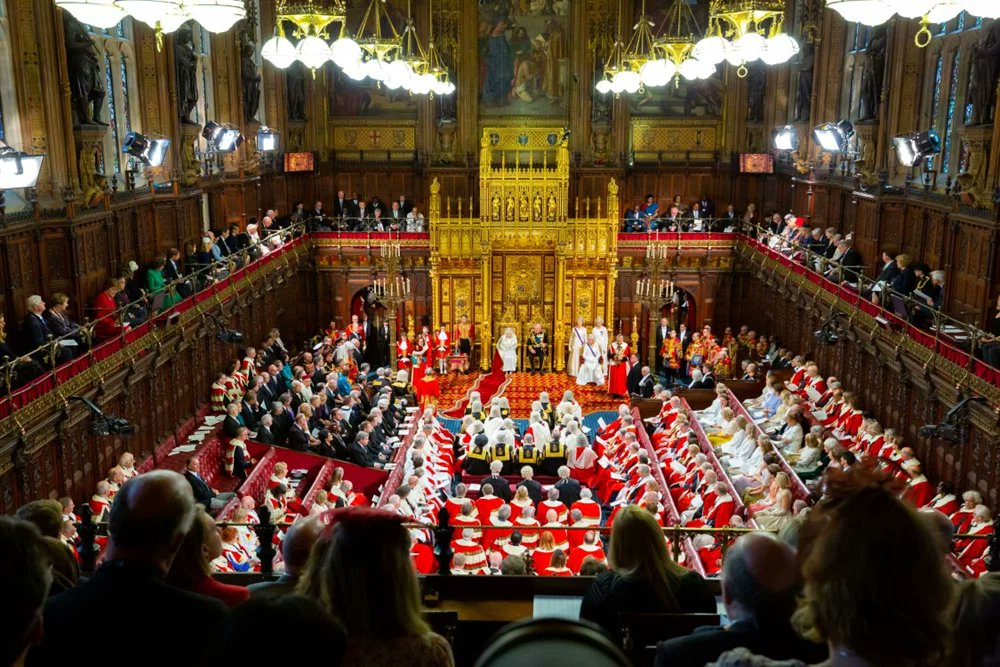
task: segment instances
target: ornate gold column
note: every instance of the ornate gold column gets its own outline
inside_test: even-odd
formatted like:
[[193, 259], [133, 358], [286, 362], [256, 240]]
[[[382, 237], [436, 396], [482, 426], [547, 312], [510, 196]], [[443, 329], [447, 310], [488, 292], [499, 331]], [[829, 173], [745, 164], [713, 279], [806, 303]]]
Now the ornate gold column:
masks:
[[480, 366], [483, 371], [487, 371], [490, 367], [492, 360], [492, 333], [491, 324], [492, 258], [491, 245], [489, 241], [484, 240], [481, 245], [480, 263], [482, 287], [482, 294], [480, 322], [476, 331], [480, 344]]
[[555, 258], [555, 309], [553, 339], [553, 362], [555, 371], [560, 372], [564, 370], [565, 364], [565, 332], [566, 328], [565, 315], [566, 249], [565, 244], [559, 244], [556, 249]]

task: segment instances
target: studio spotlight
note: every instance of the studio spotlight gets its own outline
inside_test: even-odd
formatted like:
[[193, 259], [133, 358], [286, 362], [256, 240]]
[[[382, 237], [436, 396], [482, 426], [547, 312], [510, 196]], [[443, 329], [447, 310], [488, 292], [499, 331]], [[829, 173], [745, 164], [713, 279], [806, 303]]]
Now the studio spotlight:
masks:
[[208, 142], [210, 150], [221, 153], [229, 153], [234, 151], [243, 143], [244, 138], [239, 129], [234, 126], [227, 124], [219, 124], [214, 121], [209, 121], [203, 128], [202, 135]]
[[921, 160], [941, 152], [941, 146], [940, 135], [932, 129], [924, 132], [900, 135], [893, 138], [893, 146], [899, 163], [904, 166], [911, 167]]
[[136, 132], [129, 132], [125, 135], [122, 147], [123, 153], [137, 159], [145, 165], [153, 167], [161, 166], [170, 143], [170, 139], [153, 139]]
[[842, 120], [837, 123], [832, 123], [826, 122], [814, 128], [814, 136], [816, 140], [825, 151], [834, 152], [842, 152], [846, 151], [848, 142], [854, 134], [853, 124], [846, 120]]
[[798, 134], [795, 128], [789, 124], [775, 130], [773, 142], [775, 150], [780, 151], [793, 151], [797, 149], [798, 145]]
[[278, 149], [278, 133], [267, 126], [262, 126], [257, 133], [257, 150], [260, 152], [272, 152]]

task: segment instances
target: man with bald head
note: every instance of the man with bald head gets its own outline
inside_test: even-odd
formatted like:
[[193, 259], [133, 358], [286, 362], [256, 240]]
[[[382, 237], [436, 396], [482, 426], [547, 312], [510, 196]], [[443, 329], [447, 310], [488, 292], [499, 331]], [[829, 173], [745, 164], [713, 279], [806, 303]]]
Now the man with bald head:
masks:
[[730, 623], [726, 626], [697, 628], [692, 634], [657, 643], [656, 665], [662, 667], [700, 667], [717, 659], [724, 652], [735, 647], [745, 647], [753, 653], [777, 660], [796, 659], [812, 664], [824, 661], [828, 654], [827, 647], [800, 638], [791, 627], [790, 618], [795, 608], [799, 582], [799, 572], [795, 551], [769, 532], [747, 533], [735, 541], [725, 554], [721, 577], [722, 597]]
[[214, 641], [227, 613], [226, 607], [217, 600], [175, 588], [165, 583], [164, 578], [195, 518], [195, 504], [191, 487], [182, 475], [172, 471], [154, 470], [126, 482], [115, 496], [109, 515], [109, 539], [103, 564], [86, 583], [50, 599], [44, 609], [45, 640], [28, 655], [30, 665], [48, 665], [103, 661], [106, 648], [97, 643], [90, 647], [66, 640], [97, 619], [117, 637], [141, 638], [142, 652], [156, 664], [185, 664], [202, 655], [210, 642]]
[[323, 527], [317, 516], [299, 518], [287, 531], [282, 544], [282, 554], [285, 566], [284, 571], [276, 580], [260, 582], [247, 587], [253, 599], [279, 597], [293, 593], [298, 582], [301, 573], [305, 568], [314, 544], [318, 539]]

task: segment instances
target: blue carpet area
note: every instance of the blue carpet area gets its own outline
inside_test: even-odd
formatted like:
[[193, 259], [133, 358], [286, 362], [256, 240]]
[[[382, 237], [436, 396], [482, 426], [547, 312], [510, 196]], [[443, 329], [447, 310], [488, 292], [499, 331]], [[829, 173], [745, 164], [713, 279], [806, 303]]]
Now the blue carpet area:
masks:
[[[599, 428], [598, 419], [603, 419], [605, 423], [609, 423], [613, 421], [617, 418], [617, 413], [613, 411], [600, 411], [587, 414], [583, 419], [583, 425], [590, 429], [589, 438], [593, 443], [593, 436]], [[452, 433], [457, 433], [461, 425], [461, 420], [456, 419], [452, 419], [439, 415], [438, 419], [441, 424]], [[528, 427], [528, 420], [522, 419], [515, 419], [513, 420], [520, 433]]]

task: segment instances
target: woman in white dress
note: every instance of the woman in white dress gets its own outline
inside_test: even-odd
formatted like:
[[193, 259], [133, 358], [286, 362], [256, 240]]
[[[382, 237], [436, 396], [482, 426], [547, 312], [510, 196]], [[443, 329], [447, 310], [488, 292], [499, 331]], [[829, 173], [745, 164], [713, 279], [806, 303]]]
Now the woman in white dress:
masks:
[[784, 454], [797, 454], [801, 449], [804, 436], [802, 427], [799, 422], [796, 415], [792, 414], [786, 414], [785, 420], [786, 426], [785, 430], [780, 437], [780, 448]]
[[571, 330], [569, 343], [570, 349], [569, 357], [567, 367], [567, 371], [570, 376], [576, 376], [579, 372], [582, 350], [586, 342], [588, 333], [584, 323], [583, 317], [578, 317], [576, 321], [576, 326]]
[[517, 339], [512, 328], [507, 327], [497, 343], [497, 347], [502, 361], [502, 372], [507, 373], [517, 372], [517, 350], [518, 344]]
[[603, 358], [593, 335], [589, 335], [582, 351], [583, 362], [577, 373], [576, 385], [596, 384], [600, 386], [604, 384], [604, 379]]
[[609, 345], [609, 333], [604, 324], [603, 318], [599, 317], [596, 317], [591, 333], [594, 337], [596, 343], [600, 350], [601, 357], [607, 360], [607, 352]]
[[753, 514], [752, 517], [762, 529], [779, 530], [791, 520], [793, 499], [790, 488], [791, 484], [788, 475], [780, 471], [776, 476], [778, 491], [774, 504], [767, 508]]

